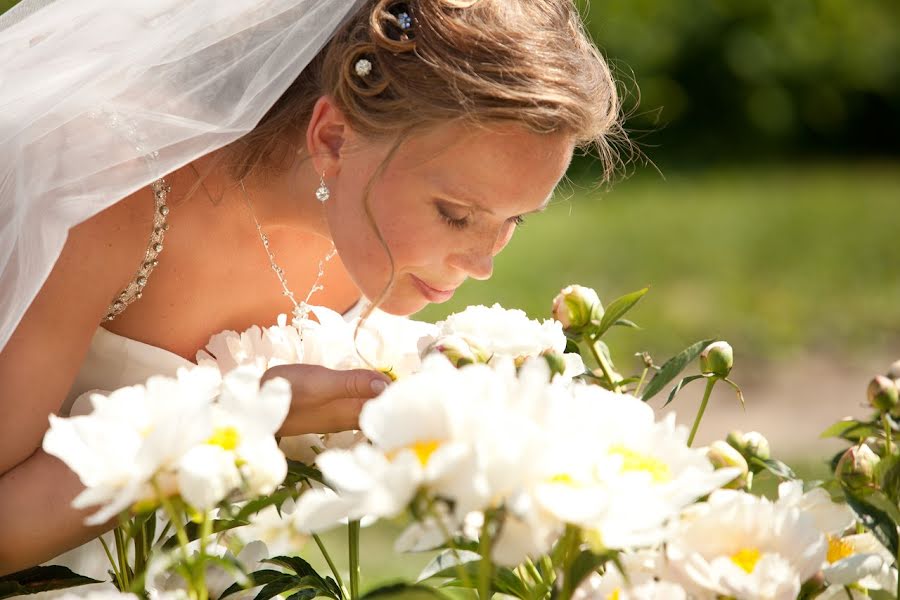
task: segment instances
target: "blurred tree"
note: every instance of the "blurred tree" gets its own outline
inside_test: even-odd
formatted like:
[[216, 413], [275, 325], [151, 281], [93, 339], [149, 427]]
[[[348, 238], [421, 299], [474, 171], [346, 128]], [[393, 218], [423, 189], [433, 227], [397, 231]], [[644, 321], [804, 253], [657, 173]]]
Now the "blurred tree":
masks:
[[655, 158], [668, 150], [694, 159], [779, 155], [784, 153], [900, 155], [900, 2], [893, 0], [682, 0], [673, 3], [658, 0], [579, 0], [589, 31], [613, 63], [629, 97], [626, 107], [636, 111], [628, 122], [639, 141], [662, 148], [647, 151]]

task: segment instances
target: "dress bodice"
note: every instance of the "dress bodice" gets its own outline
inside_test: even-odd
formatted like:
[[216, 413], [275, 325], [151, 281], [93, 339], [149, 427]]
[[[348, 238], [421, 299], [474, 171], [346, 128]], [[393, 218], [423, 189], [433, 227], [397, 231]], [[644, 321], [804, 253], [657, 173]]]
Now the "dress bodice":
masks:
[[84, 404], [81, 400], [72, 411], [77, 399], [94, 390], [112, 391], [122, 387], [144, 383], [150, 376], [157, 375], [174, 376], [179, 368], [195, 366], [195, 364], [169, 351], [115, 334], [99, 326], [93, 337], [86, 357], [72, 386], [60, 412], [64, 415], [75, 414], [84, 414]]

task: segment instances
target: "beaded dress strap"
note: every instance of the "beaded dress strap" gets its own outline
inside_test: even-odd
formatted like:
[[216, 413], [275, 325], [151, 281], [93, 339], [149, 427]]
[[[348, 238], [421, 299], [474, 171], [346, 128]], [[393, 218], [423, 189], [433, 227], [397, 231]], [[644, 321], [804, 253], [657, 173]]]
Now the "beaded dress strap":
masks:
[[167, 220], [169, 209], [166, 203], [167, 196], [171, 189], [164, 179], [160, 178], [151, 184], [154, 195], [155, 205], [153, 228], [144, 258], [133, 279], [115, 298], [111, 303], [102, 322], [113, 320], [119, 315], [132, 303], [142, 297], [142, 292], [148, 281], [150, 274], [158, 264], [158, 256], [163, 248], [163, 241], [165, 234], [169, 227]]

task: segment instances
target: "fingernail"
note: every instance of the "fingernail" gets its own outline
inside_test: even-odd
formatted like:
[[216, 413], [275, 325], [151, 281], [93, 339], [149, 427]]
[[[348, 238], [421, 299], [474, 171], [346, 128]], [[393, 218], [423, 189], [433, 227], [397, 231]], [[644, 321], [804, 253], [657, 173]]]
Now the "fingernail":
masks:
[[382, 380], [373, 380], [370, 385], [371, 388], [374, 393], [379, 394], [383, 392], [387, 387], [387, 383]]

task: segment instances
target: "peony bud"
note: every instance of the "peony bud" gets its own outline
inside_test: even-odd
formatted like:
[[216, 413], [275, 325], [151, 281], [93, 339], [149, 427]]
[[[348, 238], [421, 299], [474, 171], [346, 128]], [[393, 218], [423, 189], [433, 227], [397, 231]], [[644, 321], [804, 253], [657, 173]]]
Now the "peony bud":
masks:
[[739, 451], [725, 441], [718, 440], [712, 443], [707, 450], [707, 457], [716, 469], [731, 467], [738, 467], [742, 472], [724, 487], [732, 489], [742, 489], [746, 488], [749, 480], [749, 468], [746, 460]]
[[434, 342], [428, 350], [428, 352], [438, 352], [444, 355], [455, 367], [461, 367], [470, 364], [487, 362], [483, 352], [473, 344], [461, 337], [456, 335], [449, 335], [440, 338]]
[[727, 443], [737, 450], [745, 459], [753, 472], [757, 472], [763, 469], [758, 465], [754, 464], [753, 458], [763, 461], [769, 460], [771, 456], [769, 442], [761, 433], [753, 431], [745, 433], [739, 430], [736, 430], [729, 433], [726, 439]]
[[887, 373], [887, 377], [894, 380], [895, 382], [900, 381], [900, 360], [893, 362]]
[[868, 401], [872, 407], [881, 412], [889, 412], [895, 408], [900, 400], [900, 392], [895, 381], [885, 376], [878, 375], [870, 381], [867, 390]]
[[602, 318], [604, 311], [602, 304], [595, 290], [578, 285], [571, 285], [562, 289], [553, 302], [552, 314], [554, 319], [560, 322], [565, 330], [576, 332], [581, 331], [593, 321], [598, 321]]
[[850, 447], [841, 457], [836, 467], [835, 474], [836, 479], [851, 489], [859, 489], [871, 486], [874, 481], [876, 467], [881, 460], [867, 445], [863, 445]]
[[542, 355], [546, 361], [551, 371], [551, 378], [556, 375], [563, 375], [566, 370], [566, 363], [565, 358], [561, 354], [551, 351], [545, 351]]
[[733, 366], [733, 349], [727, 342], [721, 341], [717, 341], [706, 347], [700, 354], [700, 368], [702, 373], [707, 374], [711, 373], [719, 377], [727, 377]]

